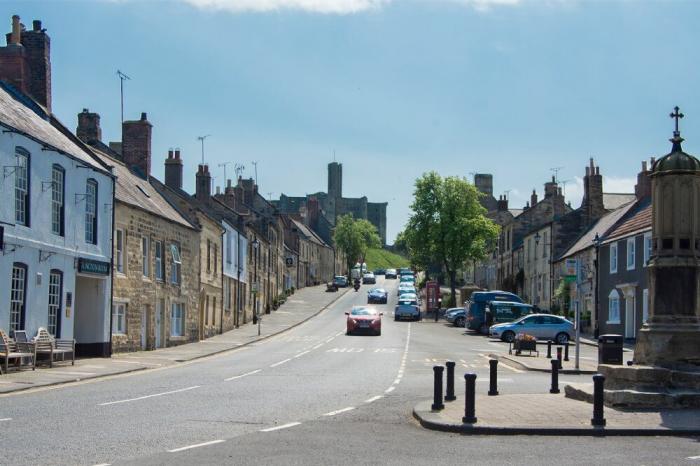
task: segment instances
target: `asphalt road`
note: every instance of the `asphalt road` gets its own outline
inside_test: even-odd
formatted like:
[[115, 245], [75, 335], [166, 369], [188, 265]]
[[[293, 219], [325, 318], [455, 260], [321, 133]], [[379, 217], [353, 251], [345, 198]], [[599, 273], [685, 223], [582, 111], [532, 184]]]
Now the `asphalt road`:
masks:
[[[0, 426], [2, 430], [1, 464], [420, 464], [430, 463], [527, 464], [700, 464], [700, 445], [696, 439], [668, 438], [567, 438], [563, 441], [552, 437], [467, 437], [424, 430], [410, 416], [414, 404], [432, 395], [432, 365], [455, 359], [459, 374], [472, 370], [485, 382], [488, 372], [486, 355], [501, 344], [434, 321], [393, 322], [391, 300], [385, 307], [382, 336], [345, 336], [345, 312], [354, 304], [365, 303], [367, 285], [358, 293], [350, 292], [317, 317], [281, 335], [244, 348], [178, 366], [47, 389], [31, 391], [0, 398]], [[502, 367], [499, 390], [503, 393], [545, 393], [549, 387], [548, 375]], [[378, 282], [387, 286], [395, 302], [396, 281]], [[589, 381], [589, 376], [566, 376], [562, 381]]]

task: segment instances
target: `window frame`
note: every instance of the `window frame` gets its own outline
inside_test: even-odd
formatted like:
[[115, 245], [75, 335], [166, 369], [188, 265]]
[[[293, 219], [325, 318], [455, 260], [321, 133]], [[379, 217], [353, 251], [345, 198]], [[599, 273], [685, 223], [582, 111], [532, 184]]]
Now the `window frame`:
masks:
[[[15, 210], [15, 223], [27, 227], [31, 227], [30, 204], [31, 182], [31, 156], [30, 152], [19, 146], [15, 148], [15, 162], [14, 173], [15, 177], [14, 188]], [[20, 174], [24, 174], [24, 186], [19, 185]], [[24, 164], [19, 162], [23, 160]]]
[[618, 253], [618, 246], [617, 241], [609, 244], [609, 274], [613, 274], [617, 273], [619, 260]]
[[[26, 318], [28, 279], [28, 268], [27, 264], [19, 262], [14, 262], [12, 266], [10, 293], [10, 312], [8, 326], [10, 337], [14, 337], [14, 330], [24, 330]], [[15, 278], [15, 270], [20, 270], [24, 276], [20, 278]], [[15, 288], [15, 283], [21, 279], [22, 289]], [[16, 294], [21, 294], [21, 301], [15, 299]], [[19, 309], [14, 310], [17, 303], [19, 303]], [[16, 314], [17, 316], [16, 320], [12, 318]]]
[[643, 266], [646, 267], [651, 257], [652, 251], [652, 236], [651, 232], [645, 232], [643, 238]]
[[[63, 272], [58, 269], [51, 269], [49, 274], [48, 295], [47, 324], [47, 331], [55, 338], [60, 338], [61, 334], [61, 321], [63, 306]], [[58, 277], [58, 285], [54, 284], [53, 281], [54, 277]], [[52, 330], [52, 310], [55, 321], [53, 325], [53, 333]], [[52, 302], [52, 297], [53, 295], [56, 299]], [[52, 289], [57, 292], [52, 293]]]
[[150, 239], [147, 235], [143, 235], [141, 240], [142, 260], [142, 278], [150, 278]]
[[[52, 167], [51, 190], [52, 198], [51, 202], [52, 208], [52, 233], [62, 237], [65, 235], [65, 170], [60, 164], [53, 164]], [[60, 174], [60, 185], [60, 189], [57, 189], [56, 184], [59, 183], [56, 179], [56, 174]], [[55, 223], [58, 223], [58, 230], [55, 229]], [[60, 196], [60, 201], [55, 200]]]
[[636, 267], [636, 237], [632, 237], [627, 239], [626, 244], [626, 270], [634, 270]]
[[155, 240], [154, 256], [155, 266], [155, 279], [162, 282], [165, 278], [164, 254], [164, 245], [163, 241]]
[[179, 245], [175, 243], [170, 243], [171, 259], [171, 264], [170, 283], [174, 285], [180, 285], [182, 280], [181, 277], [181, 258], [179, 249]]
[[[97, 245], [97, 239], [98, 233], [97, 229], [98, 225], [98, 182], [92, 178], [86, 180], [85, 205], [85, 243]], [[94, 195], [90, 192], [92, 187], [94, 190]]]
[[[171, 308], [170, 335], [172, 337], [184, 337], [184, 303], [178, 302], [171, 302]], [[178, 311], [176, 314], [176, 310]]]
[[[617, 289], [612, 289], [608, 297], [608, 318], [606, 323], [611, 324], [621, 324], [620, 315], [620, 294]], [[613, 312], [612, 314], [613, 307], [613, 303], [615, 304], [614, 308], [616, 313], [616, 319], [613, 319]]]
[[[127, 335], [128, 328], [127, 323], [127, 318], [128, 304], [123, 302], [113, 303], [112, 320], [112, 327], [111, 331], [113, 335]], [[120, 313], [122, 318], [120, 320]]]
[[125, 244], [125, 230], [118, 227], [115, 231], [115, 252], [116, 260], [115, 267], [117, 273], [125, 274], [124, 252]]

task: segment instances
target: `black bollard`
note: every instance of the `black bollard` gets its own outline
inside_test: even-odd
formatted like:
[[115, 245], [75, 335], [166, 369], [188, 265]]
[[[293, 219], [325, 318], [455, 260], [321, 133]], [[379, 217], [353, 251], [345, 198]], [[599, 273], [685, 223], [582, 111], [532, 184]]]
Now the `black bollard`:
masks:
[[602, 427], [606, 425], [606, 421], [604, 417], [604, 388], [605, 376], [601, 374], [595, 374], [593, 377], [594, 388], [593, 401], [593, 417], [591, 420], [591, 425], [598, 427]]
[[551, 384], [550, 393], [555, 394], [560, 393], [558, 381], [559, 366], [559, 362], [556, 360], [551, 360]]
[[497, 387], [497, 370], [498, 360], [494, 359], [489, 359], [490, 373], [490, 382], [488, 394], [490, 396], [495, 396], [499, 394]]
[[562, 369], [562, 349], [561, 347], [557, 347], [557, 354], [558, 368], [561, 369]]
[[564, 361], [569, 361], [569, 344], [568, 340], [565, 344], [564, 355]]
[[447, 371], [446, 374], [446, 390], [445, 401], [452, 401], [456, 400], [454, 389], [454, 371], [456, 363], [452, 361], [447, 361], [446, 364]]
[[552, 355], [551, 354], [552, 342], [550, 339], [547, 343], [547, 358], [550, 359], [551, 359]]
[[467, 373], [464, 375], [466, 388], [465, 391], [465, 414], [461, 422], [468, 424], [473, 424], [477, 422], [477, 419], [475, 415], [475, 384], [477, 376], [475, 373]]
[[434, 376], [434, 401], [431, 407], [432, 410], [442, 410], [444, 407], [442, 396], [443, 389], [442, 384], [442, 378], [444, 367], [442, 366], [433, 366]]

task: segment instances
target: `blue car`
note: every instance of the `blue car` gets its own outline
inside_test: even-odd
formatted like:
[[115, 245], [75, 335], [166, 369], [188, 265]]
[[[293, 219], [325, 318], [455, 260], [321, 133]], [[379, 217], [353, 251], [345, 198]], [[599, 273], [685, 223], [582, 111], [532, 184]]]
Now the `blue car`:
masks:
[[368, 292], [368, 304], [386, 304], [388, 300], [388, 293], [385, 289], [381, 288], [374, 288]]
[[419, 306], [415, 305], [396, 305], [394, 313], [394, 321], [405, 320], [414, 320], [418, 321], [421, 320], [421, 312]]

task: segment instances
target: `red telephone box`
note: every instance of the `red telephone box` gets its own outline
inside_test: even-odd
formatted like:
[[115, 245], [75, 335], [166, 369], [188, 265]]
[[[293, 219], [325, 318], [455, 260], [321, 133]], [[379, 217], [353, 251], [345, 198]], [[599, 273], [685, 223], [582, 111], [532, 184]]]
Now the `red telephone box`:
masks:
[[440, 307], [438, 299], [440, 298], [440, 288], [438, 282], [434, 281], [427, 281], [426, 284], [426, 311], [430, 312], [434, 311]]

